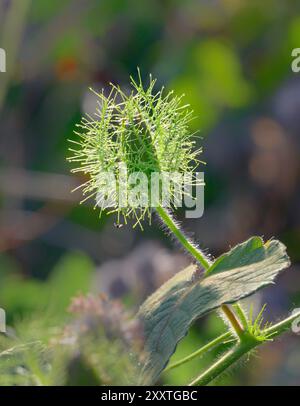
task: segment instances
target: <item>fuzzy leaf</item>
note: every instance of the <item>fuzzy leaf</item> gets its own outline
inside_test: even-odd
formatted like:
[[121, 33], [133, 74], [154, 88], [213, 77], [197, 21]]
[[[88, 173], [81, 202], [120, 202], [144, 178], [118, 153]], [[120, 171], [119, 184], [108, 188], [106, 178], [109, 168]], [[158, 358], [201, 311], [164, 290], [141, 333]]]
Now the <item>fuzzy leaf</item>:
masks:
[[141, 376], [141, 384], [154, 384], [160, 374], [167, 364], [179, 341], [186, 335], [191, 324], [198, 318], [219, 307], [223, 304], [233, 303], [252, 294], [261, 288], [272, 283], [279, 272], [288, 267], [290, 262], [286, 252], [286, 247], [278, 241], [272, 240], [265, 243], [258, 237], [253, 237], [221, 256], [215, 261], [207, 272], [205, 277], [199, 278], [195, 272], [196, 266], [192, 265], [177, 274], [150, 296], [142, 306], [138, 315], [143, 325], [145, 340], [143, 355], [143, 368]]

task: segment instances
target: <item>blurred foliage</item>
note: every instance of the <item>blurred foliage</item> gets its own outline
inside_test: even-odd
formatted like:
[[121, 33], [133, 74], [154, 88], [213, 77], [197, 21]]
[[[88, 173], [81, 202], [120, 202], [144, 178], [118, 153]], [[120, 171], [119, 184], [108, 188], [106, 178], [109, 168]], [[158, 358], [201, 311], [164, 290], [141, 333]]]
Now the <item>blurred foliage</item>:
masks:
[[[28, 316], [33, 312], [49, 312], [55, 314], [60, 313], [64, 315], [72, 297], [79, 292], [87, 293], [90, 288], [93, 268], [90, 259], [83, 254], [75, 253], [68, 253], [59, 261], [53, 269], [49, 278], [45, 281], [41, 281], [31, 278], [27, 279], [22, 277], [17, 271], [13, 272], [11, 268], [9, 272], [1, 273], [1, 285], [0, 290], [1, 304], [6, 310], [8, 321], [12, 322], [15, 317]], [[6, 262], [2, 257], [2, 264]]]
[[[133, 351], [134, 346], [133, 335], [134, 331], [128, 322], [126, 314], [121, 305], [102, 299], [80, 296], [73, 306], [77, 313], [66, 325], [62, 318], [47, 315], [43, 312], [33, 313], [28, 317], [14, 323], [14, 330], [10, 329], [6, 335], [0, 337], [0, 385], [44, 386], [79, 385], [111, 385], [115, 384], [126, 385], [136, 382], [133, 355], [127, 351]], [[89, 306], [93, 302], [93, 308], [88, 307], [89, 313], [85, 313], [85, 305]], [[129, 337], [131, 346], [129, 347]], [[123, 329], [121, 334], [121, 325]]]
[[[202, 245], [212, 247], [214, 256], [254, 234], [278, 238], [286, 244], [293, 263], [293, 270], [281, 279], [281, 284], [254, 299], [269, 303], [269, 318], [274, 319], [299, 305], [300, 190], [299, 186], [300, 118], [300, 76], [291, 71], [291, 50], [300, 46], [300, 4], [298, 0], [281, 1], [197, 0], [154, 0], [150, 2], [129, 0], [70, 0], [34, 1], [0, 0], [0, 46], [6, 50], [8, 58], [7, 74], [0, 74], [0, 306], [6, 310], [8, 323], [14, 331], [20, 330], [18, 342], [8, 342], [5, 336], [1, 349], [41, 339], [48, 349], [51, 326], [62, 327], [71, 316], [65, 311], [72, 296], [80, 293], [105, 291], [115, 297], [122, 297], [136, 309], [141, 301], [184, 263], [174, 251], [161, 251], [157, 246], [149, 247], [148, 240], [169, 244], [158, 227], [146, 227], [144, 233], [129, 228], [115, 229], [112, 219], [102, 218], [87, 205], [78, 206], [79, 194], [68, 194], [74, 186], [66, 159], [67, 141], [83, 112], [94, 113], [95, 100], [87, 88], [106, 89], [110, 81], [122, 84], [140, 67], [144, 78], [151, 72], [158, 80], [158, 84], [185, 94], [197, 117], [192, 123], [192, 131], [199, 131], [203, 139], [206, 183], [206, 209], [203, 219], [183, 223], [193, 230]], [[300, 384], [299, 337], [295, 336], [260, 351], [260, 357], [252, 359], [247, 367], [222, 379], [218, 384]], [[222, 323], [213, 315], [200, 322], [180, 344], [174, 357], [178, 359], [199, 347], [222, 330]], [[162, 383], [175, 384], [187, 382], [215, 355], [212, 351], [207, 358], [194, 361], [165, 375]], [[26, 370], [36, 370], [37, 381], [54, 382], [48, 373], [40, 373], [39, 360], [27, 361], [18, 357], [17, 364], [30, 364]], [[88, 367], [83, 361], [85, 373], [76, 375], [76, 383], [98, 380], [100, 373]], [[36, 353], [44, 366], [52, 355], [37, 343], [35, 352], [21, 352], [21, 357]], [[30, 323], [44, 321], [49, 325], [33, 328]], [[28, 383], [27, 376], [20, 374], [19, 383]], [[62, 371], [60, 380], [66, 384], [67, 374]], [[108, 344], [103, 337], [103, 352]], [[27, 341], [26, 325], [31, 332]]]

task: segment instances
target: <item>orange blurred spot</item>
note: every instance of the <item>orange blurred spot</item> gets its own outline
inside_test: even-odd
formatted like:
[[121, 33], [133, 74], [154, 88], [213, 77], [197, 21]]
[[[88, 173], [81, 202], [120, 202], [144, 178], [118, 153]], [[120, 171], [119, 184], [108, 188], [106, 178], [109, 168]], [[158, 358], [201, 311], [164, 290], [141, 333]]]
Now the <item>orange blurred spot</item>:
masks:
[[58, 61], [55, 67], [56, 76], [57, 76], [59, 80], [73, 80], [77, 77], [78, 71], [78, 64], [76, 60], [72, 57], [65, 57], [67, 58], [63, 58]]

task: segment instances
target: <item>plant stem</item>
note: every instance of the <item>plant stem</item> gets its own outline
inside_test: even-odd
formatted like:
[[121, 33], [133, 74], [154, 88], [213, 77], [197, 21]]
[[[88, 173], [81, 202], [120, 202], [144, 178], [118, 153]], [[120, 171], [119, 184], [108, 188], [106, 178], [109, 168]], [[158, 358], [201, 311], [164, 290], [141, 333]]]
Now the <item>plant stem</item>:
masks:
[[[241, 337], [239, 343], [219, 360], [189, 384], [189, 386], [203, 386], [208, 384], [236, 362], [244, 355], [256, 347], [268, 341], [269, 340], [260, 341], [246, 331], [245, 331]], [[264, 330], [265, 335], [274, 337], [278, 336], [287, 331], [291, 327], [292, 323], [300, 317], [300, 311], [299, 313], [294, 314], [280, 322]]]
[[[195, 246], [185, 235], [178, 225], [170, 212], [166, 209], [159, 205], [156, 209], [158, 214], [162, 220], [169, 229], [183, 246], [192, 256], [197, 262], [201, 264], [206, 271], [208, 270], [211, 265], [210, 261], [200, 249], [195, 247]], [[223, 305], [222, 309], [238, 336], [240, 335], [243, 330], [239, 322], [232, 311], [228, 307], [227, 305]]]
[[166, 372], [182, 365], [194, 359], [195, 358], [200, 356], [207, 352], [211, 349], [219, 344], [224, 343], [224, 341], [232, 337], [232, 336], [231, 332], [226, 332], [202, 347], [191, 354], [180, 360], [172, 364], [165, 369], [164, 372]]
[[280, 335], [290, 329], [294, 321], [300, 318], [300, 311], [297, 313], [293, 314], [287, 318], [276, 324], [264, 330], [266, 334], [267, 334], [272, 337], [272, 338]]
[[244, 330], [239, 321], [236, 317], [234, 313], [230, 308], [230, 307], [226, 305], [222, 305], [221, 308], [225, 315], [229, 321], [231, 325], [238, 337], [240, 337], [243, 335], [244, 331]]
[[184, 247], [204, 268], [206, 271], [210, 267], [211, 263], [204, 253], [202, 253], [200, 249], [195, 247], [191, 241], [186, 237], [172, 216], [171, 213], [161, 206], [158, 206], [156, 209], [158, 214], [166, 225]]
[[258, 342], [253, 340], [249, 340], [249, 342], [245, 340], [245, 341], [239, 343], [202, 374], [190, 383], [189, 386], [204, 386], [210, 383], [214, 379], [224, 372], [228, 368], [240, 359], [244, 355], [247, 353], [257, 345], [258, 345]]

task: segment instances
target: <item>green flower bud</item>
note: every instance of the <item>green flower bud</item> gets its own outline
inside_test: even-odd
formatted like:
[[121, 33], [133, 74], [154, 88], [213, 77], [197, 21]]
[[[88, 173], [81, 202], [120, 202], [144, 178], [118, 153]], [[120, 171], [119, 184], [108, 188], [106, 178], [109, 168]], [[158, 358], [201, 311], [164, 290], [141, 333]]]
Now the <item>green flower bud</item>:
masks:
[[[69, 150], [74, 154], [67, 160], [78, 165], [71, 172], [82, 172], [90, 177], [82, 186], [85, 199], [94, 198], [101, 211], [105, 207], [99, 203], [99, 199], [107, 198], [107, 202], [115, 202], [114, 206], [108, 213], [116, 212], [118, 216], [118, 224], [122, 215], [125, 222], [128, 217], [133, 217], [142, 228], [141, 221], [147, 216], [151, 221], [152, 205], [144, 200], [143, 193], [151, 195], [151, 189], [153, 174], [177, 174], [167, 186], [167, 192], [174, 198], [176, 192], [183, 190], [183, 174], [193, 174], [199, 163], [198, 156], [202, 149], [195, 149], [195, 136], [189, 132], [189, 123], [193, 116], [187, 105], [182, 105], [182, 97], [173, 96], [173, 92], [165, 93], [163, 88], [157, 92], [154, 91], [156, 81], [150, 77], [149, 88], [144, 88], [139, 72], [139, 82], [131, 78], [132, 91], [127, 95], [118, 87], [111, 85], [111, 91], [107, 97], [103, 91], [99, 94], [95, 92], [99, 100], [98, 107], [94, 118], [90, 116], [82, 118], [81, 123], [76, 126], [81, 130], [75, 133], [79, 139], [70, 141], [78, 148]], [[124, 177], [130, 178], [134, 177], [147, 182], [146, 191], [141, 188], [137, 191], [137, 184], [124, 183]], [[139, 205], [131, 203], [134, 199], [127, 198], [135, 192], [143, 203]], [[198, 183], [194, 176], [190, 176], [188, 181], [189, 187]], [[172, 207], [173, 199], [164, 206]], [[111, 178], [106, 177], [108, 173], [112, 174]], [[144, 176], [134, 176], [140, 173]]]

